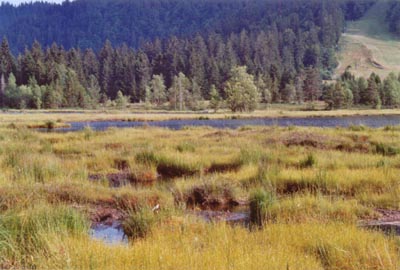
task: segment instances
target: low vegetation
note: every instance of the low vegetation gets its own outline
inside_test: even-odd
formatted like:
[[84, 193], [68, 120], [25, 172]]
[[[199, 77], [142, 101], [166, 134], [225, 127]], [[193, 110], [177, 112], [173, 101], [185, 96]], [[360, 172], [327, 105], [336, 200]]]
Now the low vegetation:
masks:
[[[41, 132], [26, 128], [22, 121], [15, 121], [13, 128], [6, 121], [0, 128], [0, 268], [11, 269], [30, 268], [45, 269], [260, 269], [266, 266], [270, 269], [334, 269], [357, 270], [361, 269], [396, 270], [400, 267], [400, 249], [398, 237], [360, 227], [360, 221], [380, 219], [382, 209], [400, 211], [400, 154], [400, 130], [395, 127], [379, 128], [354, 128], [248, 127], [235, 130], [219, 130], [206, 127], [175, 130], [149, 127], [126, 129], [110, 129], [101, 132], [84, 130], [72, 133], [57, 133]], [[90, 225], [119, 223], [127, 236], [129, 244], [109, 245], [90, 236]], [[202, 220], [201, 212], [215, 211], [227, 214], [238, 212], [249, 213], [249, 220], [233, 225], [217, 220], [210, 222]]]

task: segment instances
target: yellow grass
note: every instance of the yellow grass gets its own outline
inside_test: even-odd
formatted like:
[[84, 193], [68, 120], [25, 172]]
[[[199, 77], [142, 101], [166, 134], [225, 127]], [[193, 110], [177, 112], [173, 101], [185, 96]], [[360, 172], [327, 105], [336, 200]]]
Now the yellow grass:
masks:
[[[380, 143], [400, 150], [400, 129], [367, 129], [359, 131], [349, 128], [322, 129], [312, 128], [248, 127], [236, 130], [221, 130], [209, 128], [192, 128], [176, 131], [159, 128], [110, 129], [103, 132], [85, 131], [64, 134], [39, 132], [18, 127], [7, 127], [11, 122], [40, 121], [40, 116], [6, 115], [0, 129], [0, 268], [75, 269], [335, 269], [347, 270], [366, 269], [398, 270], [400, 257], [398, 239], [357, 227], [360, 220], [380, 217], [375, 208], [400, 210], [400, 155], [386, 156], [377, 152], [375, 145]], [[263, 189], [274, 194], [278, 200], [268, 210], [267, 226], [260, 230], [250, 230], [243, 226], [232, 226], [222, 223], [205, 223], [185, 207], [185, 198], [195, 187], [202, 188], [217, 198], [227, 193], [239, 201], [246, 201], [254, 189]], [[154, 207], [158, 203], [161, 208], [160, 219], [152, 229], [148, 237], [132, 241], [127, 245], [110, 246], [90, 238], [87, 231], [66, 229], [68, 224], [78, 221], [81, 214], [89, 224], [91, 215], [104, 206], [124, 212], [133, 211], [139, 206]], [[153, 186], [139, 184], [111, 189], [107, 179], [107, 174], [119, 174], [122, 170], [140, 176], [150, 173], [160, 173]], [[30, 254], [18, 242], [22, 232], [11, 225], [15, 223], [34, 233], [34, 241], [29, 242]], [[58, 223], [53, 220], [58, 208], [65, 212], [64, 221]], [[312, 154], [315, 163], [303, 167], [304, 160]], [[305, 144], [302, 140], [310, 134], [314, 144]], [[89, 180], [92, 175], [104, 175], [104, 180]], [[163, 175], [162, 167], [169, 169], [172, 175]], [[19, 222], [23, 216], [31, 223]], [[12, 220], [4, 225], [1, 220]], [[71, 115], [58, 115], [65, 119]], [[360, 143], [364, 144], [362, 148], [355, 147]], [[185, 176], [186, 171], [195, 172]]]

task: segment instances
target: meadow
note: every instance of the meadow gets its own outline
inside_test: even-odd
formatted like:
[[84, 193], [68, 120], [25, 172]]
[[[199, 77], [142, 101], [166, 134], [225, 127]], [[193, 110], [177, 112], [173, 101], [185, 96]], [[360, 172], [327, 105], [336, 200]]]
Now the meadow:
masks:
[[[370, 221], [385, 221], [400, 210], [400, 127], [388, 127], [377, 129], [360, 126], [345, 128], [255, 127], [243, 127], [236, 130], [188, 127], [178, 131], [149, 127], [122, 129], [109, 129], [103, 132], [97, 132], [90, 129], [72, 133], [46, 133], [27, 128], [34, 123], [40, 124], [60, 119], [59, 123], [72, 119], [94, 119], [96, 114], [16, 114], [0, 116], [0, 268], [12, 269], [291, 269], [357, 270], [362, 269], [400, 270], [400, 240], [398, 236], [362, 226]], [[128, 244], [110, 245], [89, 236], [92, 224], [107, 223], [119, 221], [129, 240]], [[198, 214], [207, 209], [228, 214], [236, 208], [249, 212], [249, 220], [233, 224], [222, 220], [206, 221]], [[106, 113], [96, 117], [131, 117], [128, 115]], [[167, 118], [172, 115], [154, 115]]]
[[346, 69], [350, 67], [351, 73], [358, 77], [363, 77], [368, 78], [372, 72], [382, 77], [386, 77], [390, 72], [399, 73], [400, 71], [398, 51], [400, 47], [399, 39], [389, 31], [389, 28], [385, 20], [387, 10], [390, 8], [390, 1], [381, 0], [376, 2], [360, 20], [347, 23], [345, 33], [343, 34], [339, 43], [340, 50], [338, 55], [339, 65], [336, 70], [336, 77], [340, 77]]

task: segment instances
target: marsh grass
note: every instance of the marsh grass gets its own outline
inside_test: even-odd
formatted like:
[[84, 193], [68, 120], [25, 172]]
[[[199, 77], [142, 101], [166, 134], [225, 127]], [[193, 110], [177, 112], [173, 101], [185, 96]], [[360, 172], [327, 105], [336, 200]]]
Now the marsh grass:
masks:
[[[47, 242], [49, 235], [56, 235], [60, 241], [63, 237], [83, 235], [87, 232], [89, 228], [86, 220], [83, 215], [67, 206], [60, 206], [56, 207], [43, 204], [35, 206], [18, 213], [11, 211], [4, 213], [0, 221], [0, 250], [1, 258], [8, 260], [8, 262], [16, 263], [16, 267], [33, 268], [37, 267], [33, 259], [37, 256], [51, 255], [53, 252]], [[2, 261], [3, 265], [7, 261]]]
[[[15, 130], [5, 127], [11, 122], [2, 122], [0, 148], [0, 268], [74, 269], [221, 269], [291, 269], [397, 270], [399, 266], [399, 245], [395, 240], [380, 233], [357, 228], [359, 220], [377, 218], [375, 208], [400, 210], [400, 155], [391, 155], [389, 147], [400, 150], [400, 133], [395, 129], [378, 129], [352, 130], [347, 128], [329, 129], [310, 128], [248, 127], [241, 130], [219, 130], [208, 128], [193, 128], [176, 131], [159, 128], [110, 129], [104, 132], [86, 131], [65, 134], [36, 132], [22, 127], [34, 117], [4, 116], [17, 124]], [[125, 227], [131, 231], [132, 239], [127, 246], [109, 246], [89, 238], [87, 221], [103, 209], [110, 209], [126, 214]], [[192, 212], [237, 202], [252, 202], [254, 226], [264, 225], [262, 229], [252, 230], [238, 226], [230, 226], [217, 222], [209, 224], [194, 216]], [[150, 184], [123, 185], [116, 187], [91, 179], [92, 175], [113, 175], [125, 173], [134, 182]], [[379, 154], [374, 148], [373, 142], [382, 142], [383, 150]], [[162, 210], [157, 214], [150, 211], [158, 204]], [[189, 199], [195, 203], [193, 209], [187, 207]]]
[[40, 265], [45, 268], [58, 263], [62, 268], [85, 269], [188, 269], [254, 269], [262, 269], [266, 266], [270, 269], [320, 270], [325, 269], [333, 269], [356, 270], [362, 269], [397, 270], [399, 264], [395, 241], [385, 238], [382, 234], [363, 231], [352, 225], [333, 223], [325, 225], [309, 223], [305, 224], [271, 224], [260, 230], [249, 232], [246, 228], [234, 227], [223, 224], [210, 224], [194, 223], [190, 220], [172, 219], [162, 226], [156, 226], [149, 237], [134, 242], [131, 246], [109, 247], [82, 237], [66, 239], [63, 245], [64, 251], [70, 259], [69, 264], [60, 257], [58, 261], [41, 258]]

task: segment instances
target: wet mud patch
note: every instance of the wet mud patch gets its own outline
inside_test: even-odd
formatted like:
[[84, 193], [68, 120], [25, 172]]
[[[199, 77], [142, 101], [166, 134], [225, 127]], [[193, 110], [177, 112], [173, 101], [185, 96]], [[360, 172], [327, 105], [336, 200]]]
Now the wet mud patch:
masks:
[[106, 143], [104, 146], [105, 149], [108, 150], [119, 150], [124, 148], [124, 144], [120, 143]]
[[277, 187], [277, 192], [280, 194], [290, 194], [288, 195], [299, 193], [310, 193], [315, 194], [320, 192], [324, 194], [325, 194], [329, 193], [326, 186], [322, 183], [314, 181], [307, 181], [289, 180], [285, 180], [287, 181], [282, 181]]
[[201, 171], [197, 168], [195, 168], [185, 164], [169, 163], [165, 162], [160, 162], [157, 166], [157, 172], [162, 178], [171, 179], [176, 178], [187, 177], [195, 175], [199, 173]]
[[330, 136], [311, 133], [303, 132], [292, 132], [286, 136], [281, 139], [281, 141], [284, 145], [288, 147], [295, 146], [309, 147], [321, 149], [327, 149], [332, 143], [336, 143], [337, 144], [343, 142], [335, 138], [334, 138]]
[[360, 227], [362, 227], [368, 229], [376, 230], [384, 232], [385, 234], [392, 235], [396, 235], [400, 236], [400, 212], [399, 210], [395, 210], [377, 209], [376, 211], [380, 214], [380, 218], [376, 220], [374, 220], [362, 221]]
[[157, 175], [151, 171], [146, 171], [138, 173], [133, 173], [129, 171], [121, 171], [116, 173], [102, 174], [89, 174], [89, 181], [96, 182], [107, 181], [110, 187], [117, 188], [129, 185], [137, 186], [135, 185], [146, 186], [151, 186], [155, 183], [157, 179]]
[[123, 219], [125, 215], [124, 212], [118, 209], [112, 207], [102, 206], [98, 206], [93, 210], [91, 211], [90, 218], [92, 224], [97, 225], [104, 224], [102, 225], [107, 225], [111, 226], [113, 224], [117, 222], [119, 222]]
[[347, 138], [334, 137], [326, 135], [316, 134], [304, 132], [294, 132], [289, 134], [281, 139], [281, 143], [288, 147], [297, 146], [306, 147], [324, 150], [334, 150], [346, 152], [368, 153], [372, 151], [373, 146], [369, 140], [369, 136], [359, 135], [352, 135], [345, 137]]
[[241, 208], [236, 209], [238, 210], [234, 209], [231, 211], [216, 211], [208, 210], [194, 211], [193, 214], [206, 221], [207, 222], [225, 222], [229, 224], [236, 225], [246, 225], [248, 224], [250, 220], [250, 216], [249, 212]]
[[119, 158], [114, 160], [114, 168], [122, 171], [125, 171], [130, 169], [129, 161], [125, 159], [119, 159]]
[[229, 162], [215, 163], [211, 164], [211, 166], [205, 170], [205, 173], [210, 173], [208, 174], [216, 173], [235, 172], [239, 171], [242, 166], [242, 162], [239, 160], [234, 160], [236, 161]]
[[245, 204], [246, 203], [235, 198], [232, 191], [227, 187], [220, 187], [216, 189], [209, 186], [204, 186], [202, 187], [195, 187], [190, 190], [183, 195], [183, 198], [178, 198], [178, 200], [185, 202], [188, 208], [192, 209], [199, 208], [203, 210], [211, 210], [226, 211]]
[[137, 154], [135, 158], [137, 162], [143, 165], [148, 166], [155, 166], [157, 173], [161, 178], [166, 179], [171, 179], [183, 177], [187, 177], [199, 174], [201, 170], [199, 164], [194, 163], [190, 163], [184, 160], [164, 156], [157, 154], [152, 151], [144, 151]]

